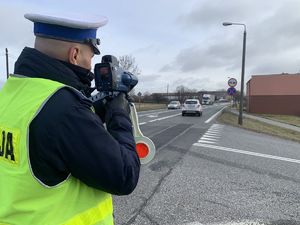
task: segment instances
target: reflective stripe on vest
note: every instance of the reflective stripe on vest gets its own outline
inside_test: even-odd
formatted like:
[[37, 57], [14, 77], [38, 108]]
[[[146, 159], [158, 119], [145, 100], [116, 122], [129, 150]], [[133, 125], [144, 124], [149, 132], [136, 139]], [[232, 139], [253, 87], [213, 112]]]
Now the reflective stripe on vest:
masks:
[[[87, 210], [77, 215], [68, 221], [62, 224], [63, 225], [77, 225], [96, 224], [111, 224], [113, 223], [112, 218], [111, 216], [107, 216], [113, 212], [104, 210], [102, 209], [110, 210], [112, 207], [112, 200], [109, 196], [106, 200], [98, 204], [97, 206]], [[99, 222], [100, 223], [96, 223], [99, 221], [103, 221], [103, 223]]]
[[31, 78], [11, 76], [0, 91], [0, 201], [0, 224], [19, 225], [57, 225], [61, 224], [68, 225], [90, 225], [94, 224], [109, 225], [113, 225], [113, 214], [112, 199], [111, 195], [105, 192], [91, 188], [72, 176], [70, 176], [63, 182], [53, 187], [49, 187], [43, 184], [35, 178], [31, 170], [28, 152], [29, 125], [42, 109], [44, 105], [60, 88], [68, 88], [78, 95], [82, 95], [79, 91], [54, 81], [38, 78]]

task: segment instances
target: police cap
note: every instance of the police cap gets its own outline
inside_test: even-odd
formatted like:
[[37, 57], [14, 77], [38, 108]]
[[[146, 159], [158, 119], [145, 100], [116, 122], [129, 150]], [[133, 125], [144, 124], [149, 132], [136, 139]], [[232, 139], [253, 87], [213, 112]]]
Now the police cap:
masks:
[[34, 34], [37, 36], [53, 39], [62, 40], [64, 41], [81, 43], [90, 45], [92, 48], [95, 54], [100, 54], [100, 52], [97, 45], [100, 45], [100, 40], [96, 36], [98, 28], [104, 26], [108, 21], [106, 17], [102, 16], [94, 17], [94, 18], [89, 15], [89, 18], [81, 18], [80, 15], [67, 16], [45, 15], [33, 13], [29, 13], [24, 15], [25, 18], [33, 22], [34, 22]]

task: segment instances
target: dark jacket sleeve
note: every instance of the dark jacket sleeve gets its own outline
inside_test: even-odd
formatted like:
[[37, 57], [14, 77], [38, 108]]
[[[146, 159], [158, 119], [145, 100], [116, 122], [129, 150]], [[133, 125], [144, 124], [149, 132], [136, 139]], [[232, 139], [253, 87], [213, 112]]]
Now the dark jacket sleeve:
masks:
[[125, 112], [114, 112], [112, 121], [107, 125], [108, 132], [104, 127], [99, 117], [90, 110], [91, 103], [88, 101], [79, 97], [71, 91], [67, 89], [61, 89], [54, 95], [50, 99], [30, 125], [29, 148], [31, 166], [34, 174], [40, 181], [47, 185], [52, 186], [57, 184], [65, 179], [70, 174], [90, 186], [105, 191], [112, 194], [123, 195], [131, 193], [136, 186], [138, 181], [140, 168], [140, 162], [135, 149], [135, 142], [132, 133], [132, 127], [131, 122], [128, 116]]

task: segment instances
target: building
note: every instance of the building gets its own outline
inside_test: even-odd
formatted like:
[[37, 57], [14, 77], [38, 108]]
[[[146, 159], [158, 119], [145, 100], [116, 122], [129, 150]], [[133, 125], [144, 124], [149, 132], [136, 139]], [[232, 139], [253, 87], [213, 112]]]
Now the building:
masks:
[[291, 115], [296, 115], [300, 116], [300, 74], [293, 74], [281, 73], [283, 74], [263, 75], [253, 75], [251, 79], [247, 83], [247, 109], [249, 113], [268, 114]]

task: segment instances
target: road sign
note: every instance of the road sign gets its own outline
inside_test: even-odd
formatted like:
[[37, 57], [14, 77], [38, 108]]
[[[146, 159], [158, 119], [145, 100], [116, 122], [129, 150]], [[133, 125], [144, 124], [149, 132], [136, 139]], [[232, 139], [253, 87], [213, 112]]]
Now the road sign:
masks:
[[228, 85], [231, 87], [235, 87], [237, 84], [237, 80], [234, 78], [230, 78], [228, 81]]
[[236, 93], [236, 89], [233, 87], [231, 87], [227, 89], [227, 93], [230, 95], [234, 95]]

